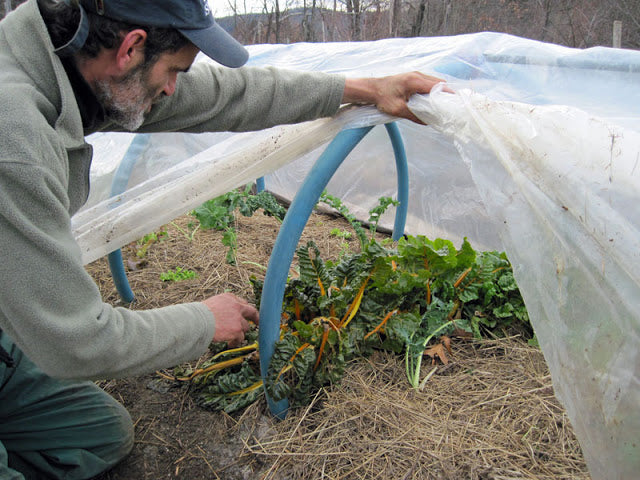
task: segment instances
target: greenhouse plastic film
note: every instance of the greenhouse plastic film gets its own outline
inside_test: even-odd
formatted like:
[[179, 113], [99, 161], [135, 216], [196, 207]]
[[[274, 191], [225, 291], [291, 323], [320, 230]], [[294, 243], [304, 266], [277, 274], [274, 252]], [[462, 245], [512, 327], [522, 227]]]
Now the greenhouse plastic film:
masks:
[[640, 133], [602, 121], [578, 109], [558, 106], [538, 106], [509, 102], [495, 102], [469, 91], [460, 91], [455, 95], [437, 92], [428, 97], [414, 97], [410, 104], [415, 114], [452, 140], [466, 162], [490, 215], [501, 226], [499, 232], [527, 306], [531, 320], [551, 371], [556, 394], [566, 408], [582, 447], [593, 478], [604, 479], [636, 479], [640, 463]]
[[[450, 37], [396, 39], [368, 42], [250, 46], [250, 64], [339, 73], [354, 77], [377, 76], [415, 70], [445, 78], [457, 94], [440, 92], [412, 99], [412, 109], [431, 126], [398, 121], [408, 157], [410, 196], [406, 232], [450, 239], [459, 244], [467, 236], [476, 249], [506, 249], [553, 377], [554, 390], [567, 410], [594, 479], [635, 479], [640, 468], [639, 439], [640, 379], [640, 321], [639, 262], [640, 190], [638, 183], [640, 156], [640, 52], [611, 48], [572, 49], [496, 33], [483, 33]], [[108, 200], [121, 159], [131, 153], [137, 136], [129, 134], [98, 134], [88, 138], [95, 146], [90, 203], [72, 221], [85, 261], [91, 261], [143, 235], [214, 196], [265, 175], [266, 189], [291, 200], [333, 133], [344, 127], [378, 123], [384, 119], [363, 111], [348, 119], [328, 120], [248, 134], [156, 134], [145, 137], [123, 193]], [[384, 128], [377, 127], [356, 147], [327, 187], [364, 221], [381, 196], [396, 196], [396, 179], [392, 148]], [[286, 134], [288, 148], [275, 149], [274, 138]], [[387, 212], [381, 224], [391, 227], [394, 212]]]
[[340, 115], [330, 119], [322, 119], [302, 124], [277, 127], [255, 134], [240, 134], [229, 138], [171, 168], [161, 171], [145, 181], [79, 212], [72, 220], [73, 233], [81, 249], [83, 262], [89, 263], [111, 252], [191, 210], [208, 200], [253, 181], [329, 141], [346, 125], [356, 126], [392, 120], [372, 109], [345, 108]]

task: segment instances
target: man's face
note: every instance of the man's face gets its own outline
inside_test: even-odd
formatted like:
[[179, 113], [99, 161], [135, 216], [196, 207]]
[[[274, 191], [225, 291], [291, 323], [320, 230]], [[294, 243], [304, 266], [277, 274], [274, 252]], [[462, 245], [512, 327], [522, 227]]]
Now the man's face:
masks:
[[132, 131], [137, 130], [142, 124], [146, 115], [151, 109], [153, 104], [165, 95], [169, 96], [174, 94], [178, 73], [188, 71], [198, 52], [197, 48], [191, 44], [173, 53], [162, 53], [153, 63], [148, 64], [142, 63], [132, 67], [128, 72], [117, 78], [111, 78], [100, 81], [95, 84], [95, 92], [108, 117], [116, 123], [126, 129]]

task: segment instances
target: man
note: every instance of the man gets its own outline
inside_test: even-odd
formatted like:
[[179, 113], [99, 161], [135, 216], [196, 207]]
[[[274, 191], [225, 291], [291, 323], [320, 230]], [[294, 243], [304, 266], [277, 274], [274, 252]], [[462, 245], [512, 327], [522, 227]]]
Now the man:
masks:
[[[247, 59], [247, 52], [215, 23], [204, 0], [85, 0], [63, 3], [50, 0], [29, 0], [0, 23], [0, 243], [3, 252], [0, 268], [0, 478], [89, 478], [107, 469], [127, 455], [133, 445], [133, 426], [124, 408], [90, 381], [144, 373], [195, 359], [203, 353], [211, 341], [242, 342], [250, 321], [258, 322], [258, 311], [244, 300], [227, 293], [198, 302], [145, 311], [135, 311], [104, 304], [94, 283], [83, 268], [80, 252], [71, 234], [70, 219], [86, 200], [92, 151], [83, 136], [98, 131], [246, 131], [333, 115], [341, 103], [369, 103], [390, 114], [416, 120], [405, 103], [414, 92], [427, 93], [440, 80], [417, 73], [374, 79], [350, 79], [322, 74], [241, 67]], [[224, 66], [192, 64], [199, 50]]]

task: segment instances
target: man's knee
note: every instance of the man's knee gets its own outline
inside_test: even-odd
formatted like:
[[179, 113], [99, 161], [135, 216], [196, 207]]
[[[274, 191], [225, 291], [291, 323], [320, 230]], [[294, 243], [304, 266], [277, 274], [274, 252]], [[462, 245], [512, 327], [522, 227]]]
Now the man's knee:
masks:
[[129, 413], [123, 406], [114, 399], [113, 404], [110, 408], [112, 415], [113, 421], [106, 426], [104, 431], [105, 445], [96, 452], [109, 466], [109, 469], [118, 463], [130, 453], [134, 444], [134, 425]]

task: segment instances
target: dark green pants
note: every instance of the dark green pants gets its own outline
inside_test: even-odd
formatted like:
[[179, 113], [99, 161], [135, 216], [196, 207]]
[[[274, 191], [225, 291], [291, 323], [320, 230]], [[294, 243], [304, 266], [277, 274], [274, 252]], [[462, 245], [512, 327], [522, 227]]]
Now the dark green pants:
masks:
[[112, 467], [129, 453], [133, 444], [133, 427], [130, 416], [123, 406], [93, 383], [53, 379], [45, 374], [26, 357], [8, 337], [5, 333], [0, 333], [0, 343], [15, 360], [16, 366], [11, 368], [0, 362], [0, 480], [35, 479], [88, 479]]

